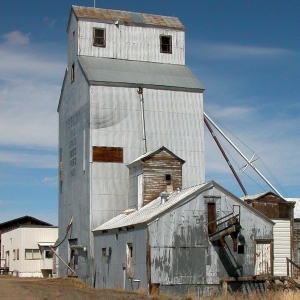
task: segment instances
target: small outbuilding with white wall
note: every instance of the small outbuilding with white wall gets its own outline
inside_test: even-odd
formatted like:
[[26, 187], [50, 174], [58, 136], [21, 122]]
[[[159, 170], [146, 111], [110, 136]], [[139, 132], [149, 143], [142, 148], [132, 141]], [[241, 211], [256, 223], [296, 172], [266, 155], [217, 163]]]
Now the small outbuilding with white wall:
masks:
[[2, 255], [5, 260], [5, 266], [9, 273], [15, 276], [24, 277], [47, 277], [52, 276], [55, 272], [56, 265], [51, 252], [50, 246], [55, 244], [55, 243], [58, 238], [58, 227], [48, 226], [38, 226], [30, 225], [28, 226], [22, 226], [2, 234]]

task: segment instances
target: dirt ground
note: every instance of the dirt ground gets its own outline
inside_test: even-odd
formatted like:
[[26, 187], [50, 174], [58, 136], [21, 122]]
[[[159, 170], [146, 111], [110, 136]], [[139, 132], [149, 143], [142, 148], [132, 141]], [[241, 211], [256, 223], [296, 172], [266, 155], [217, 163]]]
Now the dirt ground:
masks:
[[20, 278], [7, 275], [0, 275], [0, 300], [52, 300], [52, 299], [59, 300], [95, 300], [124, 300], [145, 300], [149, 299], [148, 296], [138, 293], [113, 290], [100, 290], [89, 287], [79, 280], [75, 279], [61, 278], [55, 279], [33, 278]]

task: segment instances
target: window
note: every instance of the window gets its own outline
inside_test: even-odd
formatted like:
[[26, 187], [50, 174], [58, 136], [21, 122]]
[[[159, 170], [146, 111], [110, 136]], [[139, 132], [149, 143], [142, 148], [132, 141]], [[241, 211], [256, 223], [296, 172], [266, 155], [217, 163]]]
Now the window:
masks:
[[73, 63], [71, 67], [71, 82], [73, 82], [75, 78], [75, 63]]
[[102, 258], [105, 258], [106, 256], [106, 248], [102, 248]]
[[45, 250], [44, 253], [44, 258], [47, 259], [51, 259], [52, 258], [52, 254], [50, 250]]
[[40, 254], [39, 249], [25, 249], [25, 259], [28, 260], [36, 260], [40, 259]]
[[17, 249], [17, 260], [19, 260], [19, 249]]
[[106, 42], [105, 40], [106, 38], [105, 29], [99, 28], [93, 28], [93, 46], [101, 47], [105, 47], [106, 46]]
[[160, 38], [160, 52], [163, 53], [172, 53], [172, 36], [166, 35], [161, 35]]
[[168, 181], [172, 180], [172, 175], [170, 174], [166, 174], [165, 176], [165, 180]]
[[16, 252], [17, 251], [13, 250], [13, 260], [16, 260]]
[[126, 249], [126, 255], [127, 259], [126, 260], [126, 269], [127, 277], [129, 278], [133, 278], [134, 274], [133, 256], [133, 245], [132, 243], [128, 243]]

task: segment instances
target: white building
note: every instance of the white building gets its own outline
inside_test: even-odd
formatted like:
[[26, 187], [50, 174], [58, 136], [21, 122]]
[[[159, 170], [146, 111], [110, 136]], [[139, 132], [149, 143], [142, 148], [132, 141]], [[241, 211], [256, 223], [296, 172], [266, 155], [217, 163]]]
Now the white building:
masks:
[[21, 277], [48, 277], [49, 275], [53, 276], [53, 265], [55, 269], [55, 263], [52, 257], [51, 251], [49, 246], [54, 245], [58, 237], [58, 227], [52, 227], [28, 225], [21, 225], [20, 227], [4, 233], [2, 235], [2, 257], [5, 261], [5, 267], [8, 268], [9, 273]]
[[[94, 256], [94, 248], [92, 230], [128, 208], [134, 208], [137, 203], [129, 201], [129, 172], [126, 165], [147, 152], [165, 146], [186, 161], [182, 170], [182, 188], [205, 182], [205, 171], [204, 162], [203, 87], [185, 64], [185, 28], [178, 18], [113, 10], [72, 6], [67, 29], [69, 49], [68, 54], [68, 66], [66, 70], [58, 106], [59, 120], [59, 163], [60, 167], [59, 220], [59, 236], [62, 241], [68, 224], [73, 217], [72, 228], [65, 242], [59, 246], [60, 255], [68, 264], [75, 255], [77, 276], [91, 284], [93, 280]], [[61, 277], [67, 275], [67, 269], [61, 265], [60, 272]]]

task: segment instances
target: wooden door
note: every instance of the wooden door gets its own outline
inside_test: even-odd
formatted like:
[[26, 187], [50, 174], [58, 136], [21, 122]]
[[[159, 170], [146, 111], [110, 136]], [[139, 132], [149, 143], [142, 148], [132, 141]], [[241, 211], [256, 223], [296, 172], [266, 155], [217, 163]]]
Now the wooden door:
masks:
[[273, 271], [273, 267], [272, 254], [273, 250], [271, 241], [260, 241], [258, 240], [256, 241], [254, 257], [255, 263], [255, 275], [272, 275]]
[[208, 208], [207, 206], [208, 212], [208, 234], [210, 235], [215, 233], [216, 231], [216, 204], [214, 203], [208, 203]]

